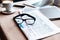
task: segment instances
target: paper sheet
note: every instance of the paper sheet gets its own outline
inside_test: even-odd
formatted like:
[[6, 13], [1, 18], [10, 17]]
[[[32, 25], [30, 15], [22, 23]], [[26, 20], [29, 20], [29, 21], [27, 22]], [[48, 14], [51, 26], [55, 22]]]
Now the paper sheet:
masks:
[[[35, 40], [47, 37], [55, 34], [60, 32], [60, 28], [59, 28], [55, 25], [46, 17], [38, 10], [37, 10], [33, 9], [35, 10], [29, 11], [25, 10], [27, 14], [29, 14], [35, 17], [36, 19], [35, 23], [32, 25], [27, 25], [24, 21], [21, 25], [20, 23], [19, 26], [23, 31], [26, 36], [27, 36], [28, 40]], [[16, 21], [17, 21], [17, 20], [16, 19]]]

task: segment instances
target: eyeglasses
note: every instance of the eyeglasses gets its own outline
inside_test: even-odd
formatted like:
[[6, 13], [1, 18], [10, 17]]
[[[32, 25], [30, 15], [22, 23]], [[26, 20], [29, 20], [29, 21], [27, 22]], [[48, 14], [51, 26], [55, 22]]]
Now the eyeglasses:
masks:
[[[36, 18], [28, 14], [21, 14], [19, 15], [18, 16], [16, 19], [16, 21], [20, 24], [21, 24], [25, 21], [26, 24], [29, 25], [33, 25], [34, 24], [36, 19], [34, 19]], [[24, 18], [26, 19], [21, 18], [25, 15], [27, 15], [29, 17], [31, 18]], [[19, 17], [19, 16], [20, 16], [21, 17]]]

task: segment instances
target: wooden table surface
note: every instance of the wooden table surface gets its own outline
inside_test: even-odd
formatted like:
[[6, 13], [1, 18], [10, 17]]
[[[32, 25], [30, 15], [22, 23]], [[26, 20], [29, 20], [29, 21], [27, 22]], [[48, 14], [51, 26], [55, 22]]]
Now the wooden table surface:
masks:
[[[9, 15], [4, 15], [0, 13], [0, 24], [1, 28], [3, 31], [5, 35], [8, 40], [26, 40], [26, 39], [22, 33], [19, 29], [17, 25], [14, 23], [13, 18], [14, 16], [18, 15], [18, 12], [17, 11], [13, 14]], [[53, 36], [43, 39], [41, 40], [60, 40], [60, 33], [58, 34], [57, 34]], [[53, 23], [59, 27], [60, 27], [60, 20], [55, 20], [57, 21], [52, 21]], [[15, 9], [17, 10], [19, 9]]]

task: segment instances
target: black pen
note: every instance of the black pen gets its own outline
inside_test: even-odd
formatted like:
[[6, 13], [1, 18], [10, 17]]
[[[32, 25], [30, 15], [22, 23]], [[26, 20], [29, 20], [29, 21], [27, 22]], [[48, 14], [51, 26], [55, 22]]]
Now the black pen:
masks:
[[22, 5], [13, 5], [13, 7], [18, 7], [21, 8], [19, 7], [23, 8], [26, 6]]
[[50, 21], [60, 20], [60, 18], [53, 18], [49, 20], [52, 20]]

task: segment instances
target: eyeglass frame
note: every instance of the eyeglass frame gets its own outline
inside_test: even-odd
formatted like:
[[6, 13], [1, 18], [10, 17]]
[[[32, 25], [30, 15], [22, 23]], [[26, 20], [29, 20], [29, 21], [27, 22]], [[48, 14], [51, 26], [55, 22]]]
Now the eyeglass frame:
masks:
[[[35, 23], [36, 19], [36, 18], [28, 14], [27, 14], [23, 13], [25, 14], [20, 14], [14, 17], [13, 19], [16, 19], [14, 18], [21, 19], [27, 23], [25, 24], [32, 25]], [[25, 21], [29, 19], [25, 19], [19, 18], [16, 17], [22, 16], [21, 17], [25, 15], [27, 15], [27, 16], [32, 18], [34, 21], [34, 23], [33, 24], [29, 24]], [[31, 20], [31, 19], [30, 18], [30, 20]]]

